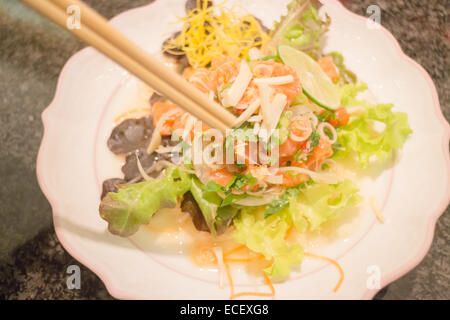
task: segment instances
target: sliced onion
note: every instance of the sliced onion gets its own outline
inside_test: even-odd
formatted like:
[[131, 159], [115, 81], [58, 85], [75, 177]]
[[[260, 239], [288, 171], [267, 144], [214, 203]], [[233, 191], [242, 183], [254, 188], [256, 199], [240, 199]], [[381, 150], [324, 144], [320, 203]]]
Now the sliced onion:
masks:
[[319, 113], [324, 111], [324, 109], [320, 107], [315, 104], [308, 103], [306, 104], [301, 104], [292, 106], [292, 107], [289, 109], [293, 111], [294, 115], [298, 114], [302, 114], [310, 112], [315, 113]]
[[[334, 144], [337, 140], [337, 134], [335, 129], [330, 123], [326, 122], [323, 122], [318, 125], [318, 129], [320, 136], [326, 139], [332, 144]], [[326, 133], [324, 131], [325, 127], [326, 128], [332, 133], [333, 137], [331, 140]]]
[[[307, 127], [301, 127], [302, 130], [306, 131], [306, 134], [303, 136], [298, 136], [293, 133], [291, 129], [290, 133], [290, 138], [295, 141], [300, 142], [304, 141], [308, 139], [312, 133], [312, 129], [311, 124]], [[299, 116], [295, 116], [291, 119], [291, 123], [297, 120], [304, 120], [306, 116], [306, 114]]]

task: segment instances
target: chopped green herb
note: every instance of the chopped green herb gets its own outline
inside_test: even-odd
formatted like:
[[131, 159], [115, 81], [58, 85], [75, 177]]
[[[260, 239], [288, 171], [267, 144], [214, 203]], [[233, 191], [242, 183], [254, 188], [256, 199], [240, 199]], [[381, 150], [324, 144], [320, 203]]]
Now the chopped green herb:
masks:
[[245, 164], [235, 164], [235, 165], [239, 171], [245, 171], [247, 169], [247, 165]]
[[277, 200], [273, 200], [266, 208], [265, 213], [265, 218], [266, 218], [280, 211], [285, 208], [289, 207], [290, 199], [290, 198], [299, 196], [299, 191], [298, 187], [292, 187], [287, 189], [285, 193], [278, 199]]
[[273, 59], [278, 62], [281, 62], [281, 60], [279, 56], [277, 55], [271, 55], [258, 59], [261, 61], [265, 61]]
[[336, 120], [336, 117], [335, 112], [330, 111], [326, 110], [328, 111], [322, 112], [322, 113], [318, 115], [318, 118], [319, 122], [324, 122], [328, 120]]
[[316, 132], [313, 132], [310, 137], [311, 146], [310, 144], [310, 147], [312, 151], [319, 143], [320, 138], [320, 134]]
[[302, 153], [302, 150], [300, 149], [294, 154], [293, 159], [294, 161], [298, 161], [299, 158]]

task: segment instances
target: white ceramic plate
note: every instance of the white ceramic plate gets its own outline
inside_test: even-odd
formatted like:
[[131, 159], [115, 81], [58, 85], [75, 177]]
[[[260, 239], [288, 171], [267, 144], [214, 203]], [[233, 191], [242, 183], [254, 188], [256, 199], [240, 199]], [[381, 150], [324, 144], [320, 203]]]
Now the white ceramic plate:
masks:
[[[397, 164], [374, 179], [367, 179], [362, 182], [363, 193], [373, 195], [382, 206], [385, 223], [380, 225], [368, 208], [362, 207], [356, 216], [348, 218], [333, 238], [315, 245], [311, 250], [339, 261], [345, 272], [345, 278], [338, 292], [331, 292], [339, 277], [335, 267], [323, 262], [305, 259], [299, 271], [294, 272], [289, 280], [275, 285], [277, 299], [370, 299], [379, 289], [367, 286], [369, 276], [381, 276], [381, 287], [403, 275], [419, 263], [431, 245], [435, 223], [449, 202], [449, 127], [441, 113], [435, 88], [429, 76], [419, 65], [403, 54], [398, 44], [390, 33], [383, 28], [369, 29], [364, 18], [351, 13], [336, 1], [324, 1], [324, 9], [332, 18], [326, 51], [336, 50], [342, 52], [347, 64], [381, 101], [394, 103], [397, 110], [408, 112], [410, 124], [414, 132], [396, 158]], [[179, 299], [228, 299], [228, 288], [220, 289], [217, 283], [217, 271], [198, 269], [187, 257], [144, 230], [127, 240], [107, 233], [107, 224], [98, 215], [99, 196], [103, 179], [120, 175], [120, 161], [107, 150], [106, 141], [114, 125], [114, 117], [141, 102], [136, 96], [138, 82], [127, 73], [91, 48], [86, 48], [69, 60], [60, 77], [55, 98], [43, 114], [45, 132], [38, 157], [37, 170], [40, 186], [52, 205], [57, 236], [69, 253], [96, 273], [104, 282], [110, 293], [118, 298]], [[163, 39], [178, 27], [169, 23], [184, 14], [184, 0], [158, 0], [151, 5], [126, 12], [112, 20], [112, 24], [149, 52], [157, 52]], [[247, 9], [269, 25], [285, 11], [286, 0], [268, 1], [247, 0], [242, 2]], [[244, 272], [235, 270], [236, 291], [267, 290], [263, 285], [248, 278]], [[353, 225], [351, 233], [344, 231]]]

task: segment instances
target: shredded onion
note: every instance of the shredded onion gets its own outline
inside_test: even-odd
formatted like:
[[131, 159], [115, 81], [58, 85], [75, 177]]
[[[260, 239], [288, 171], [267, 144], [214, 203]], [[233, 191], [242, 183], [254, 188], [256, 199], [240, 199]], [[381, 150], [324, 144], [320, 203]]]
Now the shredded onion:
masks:
[[256, 111], [259, 107], [261, 103], [261, 100], [258, 98], [254, 100], [249, 106], [237, 119], [234, 125], [234, 127], [238, 127], [239, 126], [243, 123], [256, 112]]
[[253, 129], [253, 134], [256, 136], [258, 136], [260, 128], [261, 128], [261, 126], [259, 122], [256, 122]]
[[195, 174], [195, 171], [193, 170], [187, 169], [186, 167], [182, 166], [180, 166], [179, 169], [184, 172], [190, 174]]
[[265, 196], [261, 197], [248, 197], [244, 199], [235, 202], [235, 203], [244, 206], [259, 206], [267, 204], [273, 201], [273, 200], [277, 198], [274, 196]]
[[259, 122], [263, 120], [262, 116], [258, 114], [258, 115], [253, 116], [248, 119], [247, 121], [250, 122]]
[[265, 83], [271, 85], [281, 85], [288, 84], [294, 81], [294, 79], [292, 75], [286, 75], [288, 76], [283, 76], [267, 78], [258, 78], [254, 80], [256, 84]]
[[161, 145], [154, 151], [157, 152], [159, 154], [170, 153], [176, 150], [177, 148], [177, 146], [167, 146], [165, 147]]
[[227, 106], [232, 106], [232, 107], [236, 106], [241, 99], [245, 92], [253, 76], [253, 75], [248, 65], [245, 60], [242, 60], [240, 66], [239, 72], [235, 80], [229, 89], [224, 92], [224, 106], [229, 107]]
[[212, 249], [216, 257], [218, 265], [219, 277], [219, 286], [221, 289], [224, 288], [224, 266], [223, 251], [221, 247], [213, 247]]
[[[135, 151], [136, 160], [137, 164], [137, 167], [139, 172], [146, 182], [153, 179], [147, 174], [143, 168], [139, 158], [138, 151]], [[154, 170], [155, 164], [153, 164], [149, 170], [150, 172]]]
[[372, 210], [376, 216], [380, 223], [384, 223], [385, 221], [385, 220], [380, 209], [376, 200], [372, 195], [370, 198], [370, 206]]

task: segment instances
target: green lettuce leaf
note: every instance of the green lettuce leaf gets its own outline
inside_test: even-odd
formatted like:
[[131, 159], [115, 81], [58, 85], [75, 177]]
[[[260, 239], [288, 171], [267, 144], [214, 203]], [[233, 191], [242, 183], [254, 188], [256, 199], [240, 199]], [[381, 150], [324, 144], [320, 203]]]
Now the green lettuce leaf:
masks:
[[204, 186], [198, 178], [193, 178], [190, 190], [194, 198], [203, 214], [207, 225], [213, 235], [215, 235], [216, 231], [215, 225], [217, 211], [223, 199], [215, 192], [211, 191], [203, 191], [206, 190]]
[[274, 25], [274, 29], [271, 36], [271, 40], [267, 44], [264, 49], [265, 54], [276, 54], [278, 45], [286, 44], [303, 51], [315, 57], [319, 56], [321, 49], [320, 43], [323, 35], [328, 29], [330, 23], [330, 19], [327, 15], [325, 20], [321, 20], [318, 15], [317, 8], [320, 4], [318, 1], [304, 0], [293, 0], [288, 6], [288, 11], [287, 15], [283, 16], [280, 21]]
[[286, 209], [292, 218], [296, 230], [301, 233], [318, 230], [322, 224], [330, 220], [339, 218], [344, 210], [359, 203], [362, 199], [358, 192], [359, 190], [353, 182], [349, 180], [345, 180], [335, 185], [323, 184], [316, 184], [312, 185], [306, 189], [297, 197], [291, 197], [288, 209]]
[[213, 182], [209, 182], [206, 186], [201, 183], [199, 179], [195, 177], [192, 180], [190, 190], [204, 217], [207, 225], [212, 235], [220, 234], [224, 232], [230, 224], [233, 218], [237, 213], [238, 209], [232, 206], [231, 203], [236, 200], [231, 196], [235, 196], [230, 193], [224, 200], [216, 193], [223, 191], [221, 186]]
[[[280, 208], [273, 209], [270, 205], [244, 209], [233, 219], [235, 230], [232, 235], [237, 242], [244, 244], [252, 251], [263, 254], [267, 260], [272, 260], [273, 264], [264, 271], [273, 278], [289, 276], [292, 266], [302, 263], [303, 249], [299, 244], [288, 244], [285, 240], [286, 233], [293, 223], [298, 232], [302, 233], [319, 229], [322, 224], [330, 220], [339, 218], [344, 210], [359, 203], [362, 198], [358, 194], [358, 189], [352, 181], [345, 180], [335, 185], [321, 184], [309, 184], [308, 188], [302, 187], [284, 194], [290, 199], [286, 202], [281, 203]], [[272, 214], [268, 215], [266, 210], [273, 210]]]
[[[351, 117], [348, 125], [342, 127], [337, 130], [338, 136], [338, 142], [341, 146], [334, 155], [335, 158], [346, 158], [355, 156], [361, 168], [367, 167], [372, 156], [376, 157], [377, 161], [382, 162], [386, 161], [392, 155], [392, 150], [401, 148], [412, 131], [408, 123], [408, 117], [406, 113], [392, 111], [393, 104], [373, 104], [365, 100], [357, 100], [357, 94], [366, 90], [367, 86], [362, 82], [357, 84], [348, 84], [341, 87], [341, 104], [345, 107], [352, 107], [357, 106], [365, 108], [364, 112]], [[374, 124], [380, 124], [381, 122], [385, 129], [381, 132], [374, 131]]]
[[118, 193], [109, 192], [100, 203], [100, 214], [102, 218], [108, 222], [108, 227], [110, 232], [117, 235], [126, 237], [131, 235], [138, 231], [139, 227], [149, 223], [150, 219], [157, 210], [164, 207], [173, 207], [178, 203], [178, 199], [190, 189], [191, 180], [188, 175], [177, 168], [172, 166], [168, 168], [165, 176], [159, 179], [152, 180], [133, 184], [120, 186]]
[[235, 241], [246, 245], [251, 250], [263, 254], [267, 260], [273, 260], [272, 265], [264, 270], [270, 276], [275, 278], [288, 276], [291, 271], [291, 266], [296, 265], [301, 263], [303, 254], [303, 248], [298, 244], [289, 245], [284, 238], [293, 221], [287, 212], [281, 212], [274, 214], [265, 219], [265, 206], [255, 208], [251, 209], [246, 208], [241, 210], [240, 214], [233, 220], [235, 229], [232, 235]]

